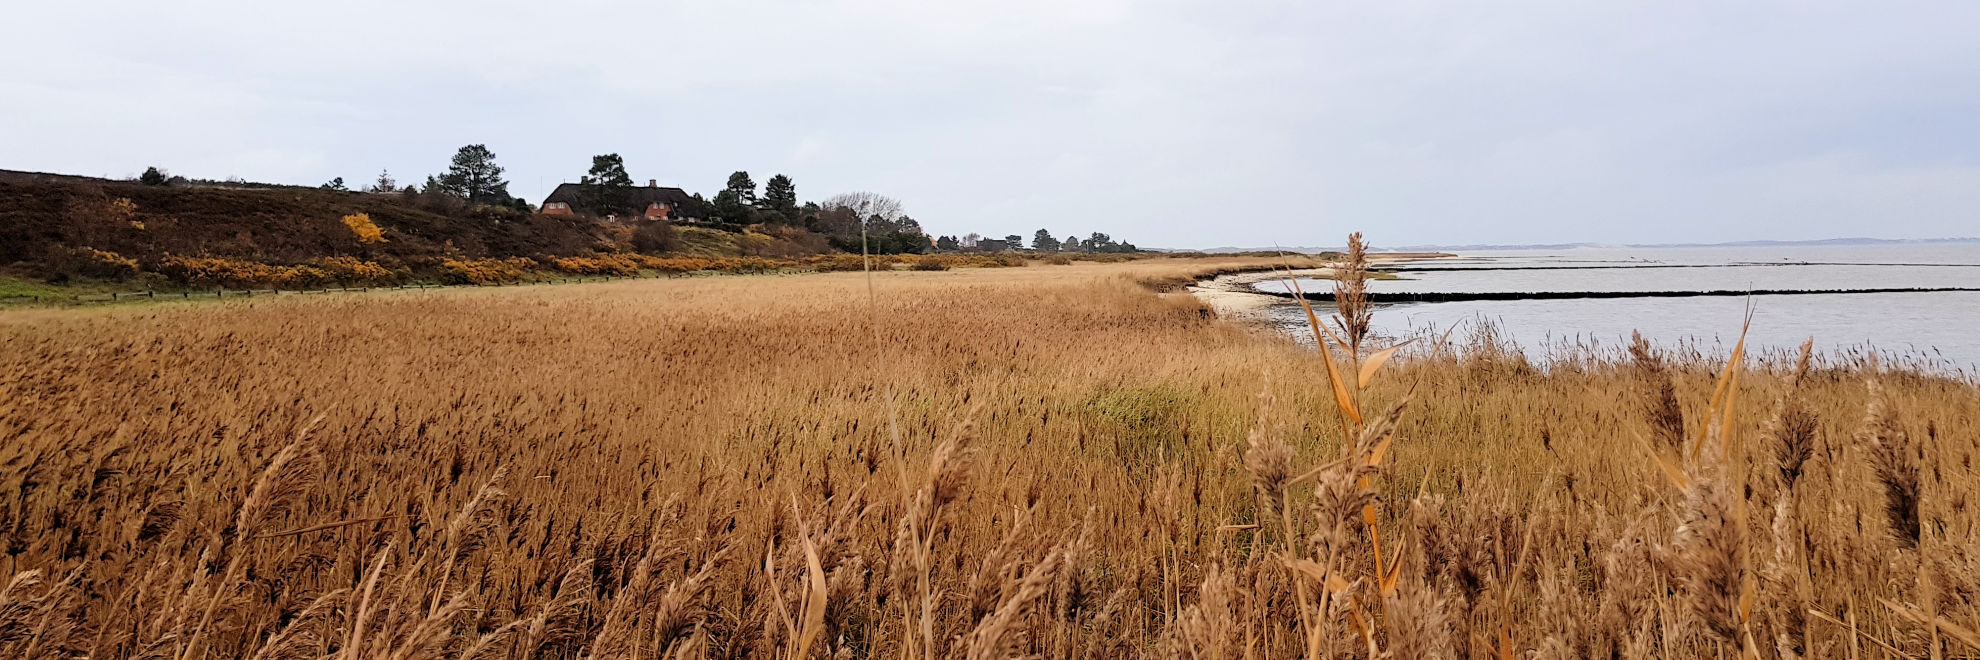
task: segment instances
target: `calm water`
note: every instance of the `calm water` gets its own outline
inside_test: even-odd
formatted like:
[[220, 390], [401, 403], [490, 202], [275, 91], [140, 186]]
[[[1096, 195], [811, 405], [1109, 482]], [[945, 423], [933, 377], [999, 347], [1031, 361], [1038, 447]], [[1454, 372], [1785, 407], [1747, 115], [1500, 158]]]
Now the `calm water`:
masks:
[[[1468, 253], [1456, 258], [1400, 265], [1402, 279], [1370, 281], [1371, 292], [1590, 292], [1772, 290], [1847, 290], [1873, 288], [1980, 288], [1980, 244], [1918, 246], [1743, 248], [1586, 248], [1565, 250]], [[1727, 349], [1736, 340], [1748, 301], [1747, 297], [1693, 297], [1685, 298], [1622, 298], [1393, 304], [1377, 308], [1374, 330], [1388, 336], [1407, 336], [1490, 322], [1502, 336], [1537, 357], [1556, 344], [1619, 345], [1635, 330], [1664, 346], [1691, 346], [1708, 353]], [[1834, 357], [1871, 349], [1939, 370], [1973, 373], [1980, 364], [1980, 292], [1756, 295], [1749, 342], [1764, 350], [1789, 350], [1812, 336], [1818, 351]], [[1291, 326], [1304, 323], [1296, 307], [1279, 309], [1276, 316]], [[1307, 291], [1331, 291], [1331, 282], [1300, 282]], [[1283, 284], [1269, 281], [1258, 288], [1283, 290]]]

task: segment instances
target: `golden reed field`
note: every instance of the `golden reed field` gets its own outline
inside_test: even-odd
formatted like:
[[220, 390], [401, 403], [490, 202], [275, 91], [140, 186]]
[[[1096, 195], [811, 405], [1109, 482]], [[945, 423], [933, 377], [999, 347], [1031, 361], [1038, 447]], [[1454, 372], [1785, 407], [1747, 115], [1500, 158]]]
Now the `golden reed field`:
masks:
[[1212, 271], [1267, 267], [1268, 260], [1152, 260], [907, 273], [863, 273], [635, 280], [589, 285], [420, 291], [0, 312], [0, 577], [0, 657], [15, 658], [1403, 658], [1956, 658], [1980, 655], [1980, 514], [1972, 510], [1980, 394], [1971, 383], [1847, 359], [1703, 354], [1637, 347], [1564, 349], [1541, 369], [1479, 334], [1379, 353], [1349, 266], [1340, 309], [1315, 309], [1326, 354], [1272, 331], [1224, 321], [1175, 285]]

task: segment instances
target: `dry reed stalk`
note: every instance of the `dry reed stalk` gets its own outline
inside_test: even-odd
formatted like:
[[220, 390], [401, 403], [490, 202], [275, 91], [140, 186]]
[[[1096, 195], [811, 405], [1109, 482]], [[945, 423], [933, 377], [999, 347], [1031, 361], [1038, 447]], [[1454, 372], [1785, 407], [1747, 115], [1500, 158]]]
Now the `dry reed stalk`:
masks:
[[1448, 600], [1438, 591], [1413, 574], [1403, 578], [1382, 597], [1388, 600], [1383, 620], [1387, 628], [1385, 658], [1396, 660], [1442, 660], [1458, 658], [1459, 649], [1454, 638]]
[[[656, 577], [668, 562], [685, 553], [683, 546], [669, 539], [668, 533], [683, 517], [681, 496], [671, 495], [658, 509], [658, 519], [652, 522], [640, 551], [640, 557], [634, 564], [629, 574], [620, 580], [620, 587], [611, 599], [611, 605], [602, 616], [593, 639], [587, 645], [595, 655], [611, 656], [624, 654], [639, 624], [639, 618], [652, 604]], [[549, 611], [557, 608], [546, 606], [542, 610]]]
[[[1375, 354], [1366, 365], [1362, 365], [1362, 346], [1373, 314], [1365, 290], [1368, 265], [1365, 246], [1359, 233], [1349, 235], [1347, 259], [1335, 268], [1337, 321], [1345, 340], [1322, 325], [1294, 278], [1285, 278], [1306, 316], [1331, 386], [1346, 442], [1347, 461], [1365, 463], [1371, 470], [1357, 476], [1356, 488], [1372, 492], [1372, 477], [1377, 475], [1393, 437], [1385, 426], [1371, 440], [1362, 405], [1364, 392], [1379, 369], [1401, 345], [1392, 346]], [[1362, 524], [1368, 535], [1373, 572], [1379, 597], [1374, 600], [1384, 608], [1400, 574], [1399, 563], [1393, 566], [1384, 562], [1382, 537], [1374, 499], [1370, 498], [1361, 509]], [[1318, 653], [1316, 627], [1302, 614], [1302, 628], [1306, 630], [1309, 657]], [[1386, 425], [1392, 427], [1408, 400], [1407, 396], [1386, 417]], [[1340, 346], [1347, 363], [1344, 368], [1335, 362], [1332, 346]], [[1302, 609], [1307, 601], [1304, 582], [1295, 578]], [[1372, 651], [1375, 645], [1369, 626], [1359, 626]], [[1323, 566], [1331, 574], [1331, 561]], [[1290, 535], [1292, 527], [1289, 522], [1285, 526]]]
[[360, 595], [355, 607], [355, 614], [352, 618], [342, 650], [337, 654], [338, 660], [357, 660], [362, 657], [362, 651], [371, 618], [379, 606], [374, 600], [376, 587], [394, 547], [389, 544], [380, 551], [361, 580]]
[[[595, 586], [592, 575], [593, 564], [589, 559], [576, 564], [564, 572], [552, 597], [538, 607], [535, 615], [518, 621], [519, 627], [511, 628], [520, 638], [516, 643], [516, 652], [525, 657], [535, 657], [543, 645], [563, 639], [573, 638], [582, 634], [582, 619]], [[615, 651], [619, 647], [597, 647], [601, 649]], [[499, 641], [499, 636], [490, 643]]]
[[1685, 444], [1685, 432], [1684, 419], [1671, 376], [1663, 361], [1640, 333], [1633, 332], [1628, 350], [1638, 377], [1648, 389], [1640, 405], [1660, 447], [1674, 455], [1682, 452]]
[[1241, 621], [1247, 616], [1239, 610], [1243, 601], [1239, 587], [1219, 564], [1212, 563], [1208, 569], [1198, 592], [1198, 602], [1185, 610], [1177, 622], [1176, 637], [1171, 643], [1180, 656], [1198, 660], [1230, 660], [1245, 656], [1240, 635], [1242, 628]]
[[1048, 602], [1054, 633], [1058, 639], [1051, 653], [1062, 656], [1084, 655], [1093, 656], [1095, 638], [1105, 639], [1114, 616], [1118, 614], [1127, 593], [1125, 587], [1115, 589], [1112, 597], [1101, 602], [1105, 580], [1100, 567], [1095, 565], [1095, 517], [1098, 509], [1089, 507], [1076, 535], [1064, 545], [1061, 554], [1061, 568], [1057, 571]]
[[1738, 649], [1742, 657], [1757, 657], [1759, 650], [1750, 625], [1758, 589], [1748, 534], [1747, 500], [1737, 480], [1744, 472], [1737, 461], [1735, 415], [1739, 392], [1738, 384], [1744, 368], [1745, 332], [1744, 328], [1720, 375], [1699, 436], [1692, 444], [1686, 472], [1673, 471], [1669, 463], [1660, 464], [1685, 493], [1681, 523], [1676, 532], [1672, 564], [1678, 582], [1683, 588], [1686, 608], [1703, 626], [1703, 633], [1717, 644]]
[[1920, 471], [1914, 460], [1914, 451], [1909, 434], [1893, 409], [1892, 405], [1873, 380], [1870, 393], [1870, 404], [1866, 413], [1860, 437], [1869, 450], [1869, 463], [1884, 491], [1884, 509], [1890, 533], [1901, 549], [1917, 549], [1922, 535], [1922, 527], [1919, 514], [1920, 492]]
[[1580, 658], [1596, 657], [1589, 624], [1583, 618], [1586, 608], [1583, 596], [1576, 585], [1566, 584], [1566, 580], [1578, 573], [1578, 568], [1571, 559], [1567, 565], [1558, 570], [1548, 572], [1539, 578], [1539, 602], [1540, 615], [1546, 634], [1536, 651], [1536, 657], [1547, 660], [1568, 660]]
[[1049, 594], [1063, 565], [1065, 547], [1061, 545], [1049, 549], [1022, 572], [1008, 577], [999, 606], [988, 615], [984, 617], [964, 639], [964, 657], [970, 660], [986, 660], [1023, 657], [1020, 644], [1026, 636], [1025, 622], [1041, 598]]
[[320, 478], [322, 467], [320, 458], [308, 440], [309, 433], [323, 419], [319, 416], [298, 430], [293, 440], [275, 454], [261, 473], [239, 510], [233, 527], [234, 539], [231, 556], [198, 621], [187, 635], [177, 658], [187, 660], [196, 656], [215, 612], [241, 579], [250, 552], [245, 542], [254, 538], [272, 518], [285, 510]]
[[773, 540], [765, 559], [765, 573], [770, 585], [770, 598], [778, 620], [782, 623], [785, 635], [784, 657], [793, 660], [804, 660], [810, 656], [810, 650], [824, 630], [824, 618], [829, 597], [829, 584], [820, 559], [817, 546], [793, 499], [791, 508], [799, 526], [799, 544], [803, 551], [804, 563], [800, 587], [793, 607], [787, 607], [784, 595], [776, 577], [777, 551]]
[[[1260, 521], [1276, 517], [1281, 541], [1280, 563], [1289, 566], [1299, 566], [1304, 560], [1298, 540], [1301, 535], [1295, 520], [1288, 487], [1293, 481], [1293, 461], [1296, 453], [1282, 438], [1282, 430], [1270, 427], [1270, 416], [1274, 401], [1269, 373], [1258, 396], [1257, 419], [1247, 437], [1247, 447], [1243, 457], [1243, 467], [1251, 474], [1253, 487], [1260, 510]], [[1301, 634], [1310, 648], [1318, 637], [1319, 624], [1305, 580], [1295, 575], [1293, 580]]]
[[1758, 570], [1762, 586], [1762, 597], [1771, 605], [1762, 609], [1766, 625], [1772, 632], [1771, 644], [1776, 654], [1784, 658], [1799, 658], [1808, 654], [1810, 642], [1805, 613], [1813, 596], [1813, 587], [1801, 547], [1802, 531], [1798, 521], [1796, 487], [1809, 460], [1815, 455], [1817, 417], [1804, 403], [1801, 388], [1810, 368], [1812, 356], [1812, 339], [1802, 344], [1787, 389], [1780, 398], [1775, 415], [1764, 425], [1763, 432], [1772, 447], [1765, 455], [1772, 459], [1771, 469], [1765, 471], [1771, 478], [1761, 480], [1762, 491], [1771, 490], [1772, 494], [1771, 514], [1765, 538], [1772, 551], [1762, 550]]
[[1345, 259], [1336, 272], [1335, 281], [1336, 323], [1342, 331], [1350, 362], [1358, 362], [1371, 323], [1373, 310], [1368, 300], [1366, 286], [1369, 264], [1365, 243], [1360, 232], [1354, 232], [1348, 238]]
[[1602, 556], [1603, 587], [1593, 626], [1602, 640], [1595, 651], [1613, 657], [1650, 658], [1649, 646], [1655, 641], [1650, 631], [1657, 625], [1659, 611], [1649, 600], [1659, 587], [1657, 555], [1645, 537], [1650, 522], [1649, 511], [1637, 513], [1624, 528]]
[[[1293, 478], [1293, 462], [1296, 452], [1282, 439], [1282, 433], [1276, 432], [1269, 425], [1270, 412], [1275, 400], [1272, 393], [1270, 376], [1266, 373], [1263, 386], [1257, 397], [1257, 419], [1247, 436], [1247, 447], [1243, 457], [1243, 466], [1250, 473], [1259, 504], [1267, 514], [1277, 515], [1287, 511], [1286, 501], [1287, 488]], [[1281, 531], [1289, 538], [1297, 534], [1289, 525]]]
[[978, 567], [971, 575], [962, 600], [968, 608], [967, 621], [978, 621], [995, 610], [999, 602], [1002, 588], [1008, 586], [1023, 569], [1019, 546], [1036, 541], [1026, 534], [1031, 519], [1030, 510], [1017, 510], [998, 544], [977, 559]]
[[1705, 626], [1704, 630], [1714, 639], [1725, 644], [1739, 644], [1743, 614], [1748, 605], [1743, 598], [1745, 581], [1741, 553], [1745, 545], [1744, 528], [1730, 489], [1713, 476], [1695, 476], [1686, 499], [1686, 517], [1677, 532], [1677, 566], [1690, 612]]
[[432, 615], [439, 611], [456, 563], [482, 548], [490, 535], [496, 531], [498, 525], [496, 505], [507, 494], [495, 485], [506, 476], [506, 467], [496, 471], [449, 522], [445, 533], [444, 546], [448, 551], [439, 571], [439, 583], [434, 587], [428, 614]]
[[[6, 586], [0, 589], [0, 651], [7, 651], [11, 657], [31, 658], [59, 654], [70, 645], [72, 635], [77, 632], [70, 610], [81, 595], [75, 587], [82, 574], [79, 568], [52, 584], [45, 584], [39, 571], [31, 570], [12, 575]], [[40, 594], [29, 594], [39, 588]]]
[[914, 486], [908, 476], [905, 461], [901, 466], [902, 493], [904, 510], [895, 539], [889, 578], [903, 605], [903, 655], [934, 659], [937, 655], [934, 632], [938, 593], [932, 582], [933, 546], [936, 531], [944, 511], [960, 494], [967, 484], [976, 411], [972, 411], [954, 426], [954, 434], [930, 455], [926, 480]]
[[253, 656], [253, 660], [303, 660], [317, 657], [317, 650], [327, 646], [330, 641], [323, 634], [329, 622], [350, 592], [346, 589], [337, 589], [314, 598], [311, 602], [277, 632], [261, 644]]

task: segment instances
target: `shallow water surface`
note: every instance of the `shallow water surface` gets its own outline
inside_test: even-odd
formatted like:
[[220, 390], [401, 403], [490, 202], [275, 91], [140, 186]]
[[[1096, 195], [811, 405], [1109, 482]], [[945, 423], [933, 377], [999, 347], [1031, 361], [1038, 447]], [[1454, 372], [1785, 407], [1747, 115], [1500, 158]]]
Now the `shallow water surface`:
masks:
[[[1980, 243], [1916, 246], [1732, 248], [1596, 248], [1463, 254], [1458, 258], [1403, 264], [1393, 268], [1401, 280], [1371, 280], [1370, 291], [1426, 293], [1749, 291], [1843, 290], [1905, 288], [1980, 288]], [[1374, 330], [1388, 336], [1408, 336], [1489, 321], [1502, 336], [1537, 357], [1556, 344], [1621, 346], [1635, 330], [1658, 344], [1722, 352], [1736, 340], [1748, 301], [1748, 297], [1642, 297], [1413, 303], [1378, 306]], [[1835, 357], [1870, 349], [1936, 370], [1973, 372], [1980, 363], [1980, 292], [1937, 292], [1753, 295], [1754, 319], [1748, 341], [1762, 351], [1787, 351], [1812, 337], [1819, 352]], [[1304, 325], [1296, 307], [1282, 306], [1273, 316], [1292, 326]], [[1331, 291], [1330, 281], [1301, 281], [1306, 291]], [[1281, 282], [1258, 284], [1260, 290], [1285, 290]]]

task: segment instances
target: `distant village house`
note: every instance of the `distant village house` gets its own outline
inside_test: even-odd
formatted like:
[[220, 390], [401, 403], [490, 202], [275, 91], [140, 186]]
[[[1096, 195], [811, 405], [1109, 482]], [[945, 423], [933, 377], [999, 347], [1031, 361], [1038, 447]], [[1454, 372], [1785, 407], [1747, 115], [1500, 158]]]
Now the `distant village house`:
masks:
[[[627, 190], [626, 199], [630, 207], [644, 210], [637, 215], [624, 219], [665, 220], [690, 220], [681, 216], [681, 211], [692, 202], [692, 196], [680, 188], [657, 186], [657, 180], [650, 180], [647, 187], [634, 187]], [[546, 198], [539, 209], [541, 213], [549, 215], [576, 215], [575, 209], [584, 203], [587, 184], [562, 183]]]

